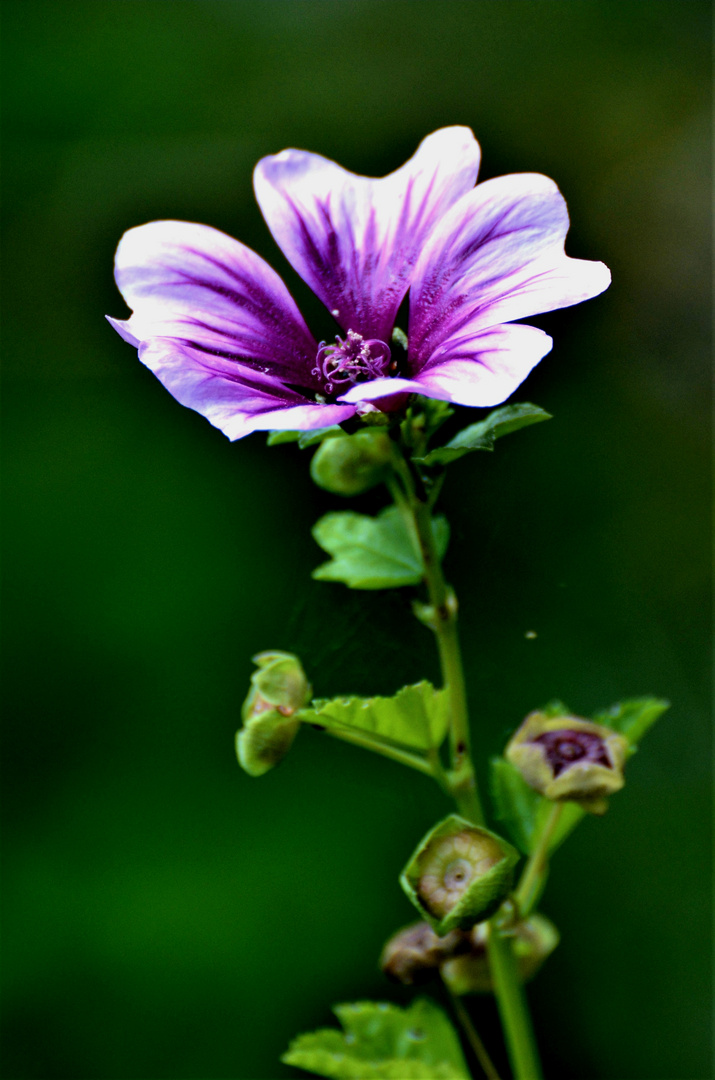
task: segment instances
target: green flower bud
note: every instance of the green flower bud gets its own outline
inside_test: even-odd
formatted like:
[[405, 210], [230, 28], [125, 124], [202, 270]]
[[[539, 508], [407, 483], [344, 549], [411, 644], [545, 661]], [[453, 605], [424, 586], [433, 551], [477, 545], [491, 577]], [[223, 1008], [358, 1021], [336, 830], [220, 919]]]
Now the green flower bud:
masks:
[[386, 479], [390, 468], [391, 449], [389, 436], [383, 431], [373, 428], [350, 435], [342, 435], [324, 440], [312, 458], [310, 469], [312, 479], [320, 487], [331, 492], [345, 496], [358, 495]]
[[[494, 989], [488, 960], [487, 947], [488, 936], [491, 931], [488, 923], [484, 922], [474, 927], [469, 937], [469, 947], [445, 959], [440, 968], [441, 975], [454, 995], [458, 996], [469, 993], [491, 993]], [[546, 959], [559, 943], [559, 935], [555, 926], [542, 915], [536, 914], [516, 924], [512, 932], [513, 948], [520, 980], [524, 982], [533, 977]]]
[[312, 688], [307, 679], [299, 659], [292, 654], [278, 651], [267, 651], [255, 655], [252, 659], [259, 669], [251, 676], [251, 688], [242, 708], [242, 718], [245, 722], [258, 715], [271, 709], [276, 709], [283, 717], [291, 716], [308, 703], [312, 695]]
[[494, 912], [508, 893], [511, 886], [513, 868], [519, 858], [518, 852], [499, 836], [456, 815], [450, 815], [431, 830], [421, 842], [401, 876], [400, 883], [412, 902], [441, 937], [456, 928], [468, 929]]
[[624, 786], [623, 768], [629, 752], [628, 739], [605, 726], [573, 716], [552, 717], [535, 711], [527, 717], [508, 744], [504, 755], [520, 772], [526, 782], [548, 799], [576, 801], [589, 812], [601, 814], [607, 809], [607, 797]]
[[380, 966], [387, 976], [405, 985], [411, 985], [427, 981], [438, 974], [438, 970], [443, 963], [461, 952], [469, 949], [469, 934], [459, 930], [454, 930], [440, 938], [424, 920], [403, 928], [386, 943], [380, 961]]
[[276, 710], [270, 710], [250, 720], [236, 734], [236, 752], [239, 763], [246, 773], [255, 777], [261, 776], [279, 763], [291, 747], [300, 726], [300, 721], [293, 719], [287, 719]]
[[280, 652], [264, 652], [252, 657], [258, 668], [251, 678], [251, 688], [242, 708], [243, 727], [236, 734], [236, 750], [239, 764], [250, 776], [260, 776], [275, 766], [288, 752], [299, 729], [300, 721], [294, 718], [294, 714], [308, 703], [313, 692], [298, 658], [291, 654]]

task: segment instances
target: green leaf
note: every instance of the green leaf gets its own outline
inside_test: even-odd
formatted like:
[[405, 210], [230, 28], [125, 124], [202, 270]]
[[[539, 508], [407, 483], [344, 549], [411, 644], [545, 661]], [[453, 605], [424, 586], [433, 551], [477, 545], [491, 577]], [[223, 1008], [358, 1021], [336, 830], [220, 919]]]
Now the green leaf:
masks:
[[534, 790], [526, 784], [518, 770], [503, 757], [493, 757], [490, 762], [490, 788], [496, 817], [504, 826], [511, 838], [522, 853], [529, 854], [532, 848], [532, 841], [534, 836], [539, 803], [546, 801]]
[[449, 700], [445, 690], [437, 690], [426, 680], [404, 687], [392, 698], [376, 697], [366, 699], [357, 697], [316, 700], [311, 708], [301, 710], [297, 717], [302, 721], [328, 728], [354, 728], [411, 748], [425, 750], [439, 746], [447, 733], [449, 718]]
[[549, 414], [539, 407], [529, 403], [519, 403], [501, 407], [492, 412], [483, 420], [469, 426], [459, 433], [444, 446], [433, 449], [424, 457], [417, 460], [426, 465], [445, 465], [472, 451], [479, 450], [493, 451], [496, 439], [525, 427], [552, 418]]
[[594, 722], [608, 726], [626, 737], [634, 750], [652, 724], [671, 706], [669, 702], [661, 699], [651, 698], [639, 698], [617, 703], [593, 717]]
[[[553, 802], [546, 799], [528, 785], [516, 768], [504, 758], [496, 757], [490, 761], [490, 786], [496, 817], [503, 825], [518, 848], [526, 855], [531, 853], [553, 807]], [[549, 852], [556, 851], [586, 813], [577, 803], [567, 802], [562, 805], [560, 817], [549, 844]]]
[[269, 433], [267, 440], [267, 446], [273, 446], [297, 441], [299, 448], [304, 449], [335, 435], [343, 434], [342, 429], [337, 424], [323, 428], [305, 431], [289, 430], [276, 430]]
[[[391, 588], [419, 584], [424, 574], [423, 560], [416, 539], [409, 530], [403, 516], [396, 506], [385, 508], [376, 518], [350, 511], [328, 513], [318, 521], [312, 531], [315, 541], [332, 557], [332, 561], [322, 564], [313, 573], [313, 579], [343, 582], [351, 588], [364, 589]], [[445, 554], [450, 532], [445, 518], [433, 518], [434, 537], [440, 558]]]
[[443, 1011], [423, 997], [404, 1010], [392, 1004], [366, 1001], [336, 1006], [334, 1010], [344, 1030], [326, 1029], [298, 1036], [281, 1059], [283, 1063], [301, 1068], [318, 1075], [336, 1080], [469, 1080], [469, 1074], [457, 1035]]

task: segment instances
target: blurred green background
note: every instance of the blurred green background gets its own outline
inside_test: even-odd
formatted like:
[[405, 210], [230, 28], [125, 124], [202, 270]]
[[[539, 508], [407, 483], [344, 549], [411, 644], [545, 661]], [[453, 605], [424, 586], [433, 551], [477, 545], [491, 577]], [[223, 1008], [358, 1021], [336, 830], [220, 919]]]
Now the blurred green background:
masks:
[[[330, 334], [327, 318], [274, 246], [251, 194], [251, 169], [260, 156], [294, 145], [320, 152], [359, 172], [378, 176], [402, 164], [427, 132], [456, 122], [472, 126], [483, 147], [482, 177], [537, 170], [557, 179], [571, 207], [569, 254], [608, 262], [615, 282], [597, 301], [535, 321], [555, 334], [556, 346], [515, 397], [542, 404], [556, 419], [453, 465], [443, 502], [454, 528], [446, 569], [459, 588], [477, 746], [485, 761], [529, 710], [558, 695], [584, 716], [623, 697], [654, 693], [674, 703], [629, 767], [628, 784], [603, 821], [588, 820], [557, 858], [543, 908], [560, 926], [563, 943], [529, 991], [549, 1078], [596, 1080], [701, 1080], [709, 1074], [710, 815], [708, 542], [710, 4], [696, 0], [259, 0], [3, 1], [5, 485], [4, 1076], [8, 1078], [245, 1078], [297, 1077], [277, 1059], [294, 1033], [330, 1022], [329, 1003], [369, 996], [404, 999], [376, 970], [382, 940], [414, 916], [395, 876], [418, 838], [448, 806], [423, 778], [307, 731], [282, 767], [258, 782], [239, 772], [231, 745], [255, 650], [273, 647], [299, 651], [318, 693], [383, 692], [436, 671], [429, 634], [409, 615], [410, 589], [372, 596], [309, 581], [321, 555], [308, 533], [315, 518], [339, 502], [310, 486], [305, 455], [288, 446], [267, 450], [260, 434], [232, 446], [200, 416], [179, 407], [102, 318], [126, 313], [112, 280], [112, 253], [124, 229], [161, 216], [206, 222], [242, 239], [283, 273], [318, 337]], [[504, 1060], [493, 1005], [479, 1000], [475, 1014], [498, 1061]]]

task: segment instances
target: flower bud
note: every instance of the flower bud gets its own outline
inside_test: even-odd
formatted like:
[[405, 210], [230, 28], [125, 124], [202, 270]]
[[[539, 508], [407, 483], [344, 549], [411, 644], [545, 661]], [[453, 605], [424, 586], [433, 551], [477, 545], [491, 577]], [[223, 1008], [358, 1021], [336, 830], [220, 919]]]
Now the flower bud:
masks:
[[628, 739], [606, 726], [572, 716], [555, 717], [535, 711], [527, 717], [508, 744], [504, 755], [520, 772], [525, 781], [548, 799], [576, 801], [585, 809], [593, 813], [604, 813], [607, 808], [607, 797], [624, 786], [623, 769], [629, 750]]
[[[441, 974], [452, 993], [458, 996], [468, 993], [487, 993], [494, 992], [487, 951], [488, 936], [491, 931], [489, 924], [484, 922], [474, 927], [469, 937], [469, 947], [445, 959], [441, 966]], [[555, 949], [559, 941], [559, 935], [555, 926], [543, 916], [536, 914], [516, 924], [512, 932], [513, 948], [520, 980], [524, 982], [533, 977], [551, 952]]]
[[270, 710], [249, 721], [236, 733], [236, 751], [239, 764], [250, 776], [259, 777], [279, 763], [291, 747], [300, 726], [300, 721], [285, 718], [276, 710]]
[[380, 961], [380, 966], [387, 976], [405, 985], [411, 985], [424, 982], [437, 975], [439, 968], [444, 962], [469, 948], [469, 934], [459, 930], [453, 930], [443, 937], [439, 937], [426, 921], [420, 921], [404, 928], [392, 937], [385, 945]]
[[298, 658], [291, 654], [280, 652], [264, 652], [252, 657], [258, 668], [251, 678], [251, 688], [242, 708], [243, 727], [236, 734], [236, 750], [239, 764], [250, 776], [260, 776], [278, 764], [291, 747], [300, 725], [293, 715], [310, 700], [312, 690]]
[[475, 826], [457, 815], [450, 815], [430, 831], [419, 845], [401, 876], [400, 883], [412, 902], [441, 937], [456, 928], [468, 929], [494, 912], [508, 893], [511, 886], [513, 868], [519, 858], [517, 851], [508, 843], [487, 829]]
[[284, 717], [291, 716], [306, 705], [312, 696], [312, 689], [306, 677], [299, 659], [292, 654], [278, 651], [267, 651], [255, 655], [252, 659], [259, 669], [251, 676], [251, 688], [242, 708], [242, 717], [244, 722], [271, 709], [275, 709]]
[[389, 436], [383, 431], [374, 428], [351, 435], [342, 435], [324, 440], [312, 458], [310, 469], [312, 479], [320, 487], [331, 492], [345, 496], [353, 496], [368, 490], [385, 479], [390, 469], [391, 448]]

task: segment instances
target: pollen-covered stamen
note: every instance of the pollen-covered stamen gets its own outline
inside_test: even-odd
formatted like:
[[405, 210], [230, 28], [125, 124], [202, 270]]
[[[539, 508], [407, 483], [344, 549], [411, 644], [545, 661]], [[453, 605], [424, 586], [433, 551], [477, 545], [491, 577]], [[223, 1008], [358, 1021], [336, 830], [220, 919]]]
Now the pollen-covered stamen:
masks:
[[532, 741], [544, 747], [547, 759], [556, 778], [565, 769], [579, 761], [585, 761], [613, 768], [613, 763], [609, 756], [603, 739], [595, 734], [581, 730], [563, 729], [544, 733]]
[[337, 389], [344, 389], [354, 384], [382, 377], [392, 372], [395, 366], [391, 361], [391, 354], [388, 344], [378, 339], [364, 339], [362, 335], [349, 329], [344, 340], [337, 336], [334, 345], [321, 342], [316, 357], [316, 366], [311, 372], [323, 380], [326, 393], [331, 394]]
[[465, 831], [439, 840], [430, 851], [420, 878], [418, 891], [423, 902], [435, 916], [442, 917], [452, 910], [474, 879], [483, 875], [500, 860], [501, 854], [494, 843]]

